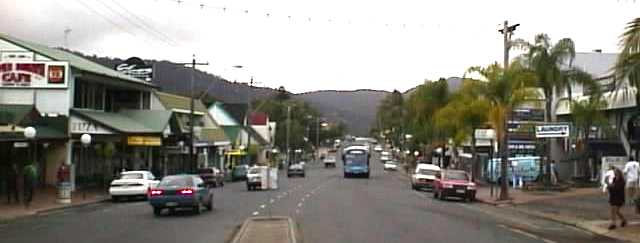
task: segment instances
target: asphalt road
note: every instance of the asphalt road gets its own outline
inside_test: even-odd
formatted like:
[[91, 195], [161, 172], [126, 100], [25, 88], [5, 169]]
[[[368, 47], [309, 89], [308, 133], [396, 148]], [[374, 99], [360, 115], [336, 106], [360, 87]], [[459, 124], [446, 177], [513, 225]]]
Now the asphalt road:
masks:
[[273, 215], [289, 215], [298, 223], [305, 243], [335, 242], [339, 243], [360, 242], [485, 242], [489, 243], [502, 242], [616, 242], [615, 240], [604, 238], [567, 226], [523, 215], [505, 208], [498, 208], [481, 204], [433, 200], [430, 193], [412, 191], [407, 180], [400, 172], [384, 172], [380, 163], [374, 158], [372, 162], [372, 175], [370, 179], [343, 179], [340, 163], [337, 168], [325, 169], [316, 164], [308, 166], [306, 178], [287, 178], [281, 175], [279, 190], [269, 192], [259, 191], [247, 191], [243, 182], [227, 183], [225, 187], [216, 189], [214, 210], [197, 216], [185, 211], [159, 217], [154, 217], [151, 208], [145, 201], [100, 204], [19, 220], [0, 226], [0, 242], [18, 243], [23, 242], [90, 242], [101, 243], [121, 242], [126, 243], [152, 242], [156, 243], [173, 242], [207, 243], [214, 242], [224, 242], [243, 220], [252, 215], [267, 216], [270, 210]]

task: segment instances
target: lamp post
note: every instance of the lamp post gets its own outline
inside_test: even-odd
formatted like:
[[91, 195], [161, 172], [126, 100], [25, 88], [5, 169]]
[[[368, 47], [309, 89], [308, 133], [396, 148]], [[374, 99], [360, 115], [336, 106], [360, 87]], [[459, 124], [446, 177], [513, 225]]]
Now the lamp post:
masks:
[[[25, 137], [33, 144], [29, 146], [28, 154], [31, 154], [33, 161], [28, 165], [30, 166], [34, 166], [30, 164], [32, 163], [36, 163], [37, 158], [36, 157], [36, 146], [35, 139], [37, 132], [37, 130], [33, 127], [28, 127], [24, 129], [23, 133]], [[36, 178], [30, 178], [30, 176], [27, 176], [24, 184], [25, 184], [26, 188], [24, 196], [25, 195], [24, 199], [25, 207], [29, 207], [29, 205], [32, 199], [33, 195], [34, 179]], [[27, 192], [29, 193], [28, 198], [27, 196]], [[33, 146], [33, 149], [30, 148]]]
[[[91, 135], [87, 134], [83, 134], [80, 139], [82, 146], [82, 155], [81, 155], [83, 162], [84, 166], [82, 167], [86, 166], [87, 162], [86, 149], [90, 144], [92, 139]], [[86, 199], [86, 190], [87, 189], [83, 190], [83, 199]]]

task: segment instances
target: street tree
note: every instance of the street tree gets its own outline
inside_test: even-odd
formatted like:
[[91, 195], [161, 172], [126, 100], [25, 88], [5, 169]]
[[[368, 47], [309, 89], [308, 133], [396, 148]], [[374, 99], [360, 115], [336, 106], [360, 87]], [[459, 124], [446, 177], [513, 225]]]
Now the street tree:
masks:
[[487, 67], [472, 67], [466, 72], [471, 75], [479, 75], [482, 82], [479, 84], [479, 90], [490, 106], [487, 119], [496, 133], [501, 160], [500, 167], [501, 188], [499, 199], [506, 200], [510, 197], [508, 196], [507, 171], [507, 163], [509, 155], [507, 145], [507, 122], [513, 109], [520, 106], [536, 100], [539, 95], [537, 91], [534, 87], [536, 78], [535, 74], [529, 71], [518, 62], [513, 62], [506, 70], [496, 63], [492, 64]]
[[581, 149], [583, 153], [589, 153], [589, 143], [591, 132], [591, 127], [596, 126], [603, 127], [603, 125], [607, 125], [608, 121], [603, 111], [606, 107], [607, 103], [598, 92], [591, 95], [588, 99], [579, 101], [572, 101], [571, 106], [571, 110], [572, 118], [578, 132], [578, 136], [582, 149]]
[[[636, 18], [628, 23], [623, 34], [620, 39], [620, 44], [621, 51], [619, 55], [614, 69], [615, 73], [615, 82], [618, 90], [624, 89], [628, 86], [635, 87], [636, 90], [640, 90], [640, 18]], [[635, 92], [635, 97], [636, 104], [640, 104], [640, 92]]]

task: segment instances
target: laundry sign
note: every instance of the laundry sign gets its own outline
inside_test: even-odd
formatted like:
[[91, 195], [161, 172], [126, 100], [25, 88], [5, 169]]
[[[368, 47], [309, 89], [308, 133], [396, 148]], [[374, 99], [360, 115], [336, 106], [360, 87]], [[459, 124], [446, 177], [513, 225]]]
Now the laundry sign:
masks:
[[569, 124], [547, 124], [545, 125], [537, 125], [536, 128], [536, 138], [556, 138], [569, 137], [570, 132], [570, 128]]

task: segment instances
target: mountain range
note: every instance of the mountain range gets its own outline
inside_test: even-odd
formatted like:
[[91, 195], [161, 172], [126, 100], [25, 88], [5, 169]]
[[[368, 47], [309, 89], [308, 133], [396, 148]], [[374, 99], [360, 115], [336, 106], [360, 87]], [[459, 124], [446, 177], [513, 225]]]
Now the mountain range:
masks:
[[[351, 91], [326, 90], [295, 94], [290, 92], [292, 98], [305, 101], [322, 113], [326, 120], [344, 122], [350, 134], [355, 135], [367, 135], [374, 121], [378, 103], [390, 92], [378, 90], [369, 90], [364, 89]], [[197, 70], [193, 73], [194, 89], [198, 91], [197, 95], [201, 95], [201, 92], [207, 92], [208, 96], [216, 100], [231, 104], [245, 103], [249, 100], [266, 98], [274, 96], [278, 92], [276, 89], [260, 87], [251, 87], [246, 83], [231, 82], [213, 74]], [[161, 91], [185, 95], [190, 95], [190, 87], [191, 69], [168, 61], [145, 60], [145, 62], [153, 67], [153, 82]], [[113, 69], [117, 65], [125, 61], [119, 58], [88, 56], [78, 52], [74, 52], [102, 65]]]

